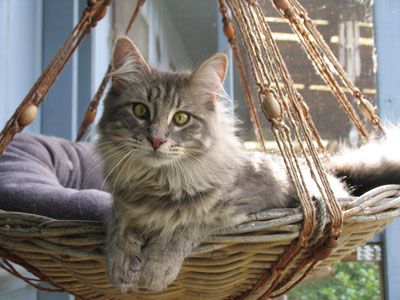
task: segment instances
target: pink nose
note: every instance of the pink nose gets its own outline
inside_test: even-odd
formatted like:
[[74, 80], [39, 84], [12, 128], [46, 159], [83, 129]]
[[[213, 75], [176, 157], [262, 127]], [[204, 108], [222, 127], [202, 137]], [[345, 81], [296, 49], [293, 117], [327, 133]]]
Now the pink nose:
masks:
[[166, 142], [167, 141], [157, 138], [148, 138], [148, 139], [150, 142], [154, 150], [157, 150], [160, 146]]

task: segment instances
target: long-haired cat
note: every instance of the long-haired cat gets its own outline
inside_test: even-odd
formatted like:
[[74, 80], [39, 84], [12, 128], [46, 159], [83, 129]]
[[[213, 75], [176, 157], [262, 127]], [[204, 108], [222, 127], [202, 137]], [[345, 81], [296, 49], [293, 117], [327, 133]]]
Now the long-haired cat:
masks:
[[[296, 205], [297, 197], [280, 159], [274, 159], [264, 154], [246, 152], [236, 135], [232, 118], [226, 115], [219, 99], [228, 64], [226, 55], [219, 53], [208, 59], [192, 72], [168, 72], [151, 69], [147, 64], [134, 44], [126, 37], [117, 39], [113, 53], [112, 86], [105, 100], [104, 112], [98, 127], [101, 134], [96, 148], [104, 162], [106, 178], [113, 195], [114, 205], [107, 227], [106, 253], [109, 281], [124, 291], [135, 289], [139, 286], [156, 291], [164, 290], [176, 277], [183, 261], [200, 242], [218, 228], [239, 224], [248, 213], [262, 210]], [[336, 157], [336, 163], [332, 163], [332, 170], [341, 176], [354, 174], [359, 175], [356, 179], [361, 183], [362, 176], [369, 176], [361, 162], [350, 170], [344, 158]], [[349, 194], [348, 189], [335, 176], [329, 176], [336, 197], [343, 197]], [[399, 172], [394, 168], [390, 182], [400, 182]], [[312, 190], [314, 181], [307, 179]], [[318, 192], [314, 186], [316, 197]]]

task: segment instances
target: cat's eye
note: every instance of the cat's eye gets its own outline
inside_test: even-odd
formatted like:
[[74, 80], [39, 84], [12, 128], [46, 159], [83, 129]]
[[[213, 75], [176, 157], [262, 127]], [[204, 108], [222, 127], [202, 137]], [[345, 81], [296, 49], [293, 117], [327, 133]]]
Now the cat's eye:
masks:
[[141, 103], [137, 103], [133, 105], [133, 112], [135, 116], [142, 119], [146, 119], [148, 116], [149, 111], [146, 105], [145, 105]]
[[188, 123], [190, 119], [190, 115], [188, 113], [182, 112], [177, 112], [174, 116], [174, 121], [176, 125], [181, 126], [182, 126]]

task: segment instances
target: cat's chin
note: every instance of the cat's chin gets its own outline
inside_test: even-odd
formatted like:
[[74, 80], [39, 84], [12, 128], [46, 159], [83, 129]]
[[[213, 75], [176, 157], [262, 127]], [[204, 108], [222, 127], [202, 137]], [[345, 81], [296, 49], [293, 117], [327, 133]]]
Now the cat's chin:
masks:
[[147, 155], [146, 155], [142, 158], [142, 162], [149, 166], [149, 167], [156, 168], [162, 167], [168, 165], [172, 163], [172, 159], [167, 154], [159, 153], [151, 153]]

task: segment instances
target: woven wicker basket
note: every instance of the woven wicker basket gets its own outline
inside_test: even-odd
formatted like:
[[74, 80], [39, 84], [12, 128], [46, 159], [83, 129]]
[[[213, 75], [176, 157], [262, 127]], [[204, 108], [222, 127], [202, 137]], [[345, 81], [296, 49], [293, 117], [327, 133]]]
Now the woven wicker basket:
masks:
[[[43, 280], [85, 299], [221, 299], [238, 297], [251, 288], [263, 274], [266, 279], [265, 283], [245, 299], [258, 299], [269, 286], [268, 274], [274, 264], [287, 248], [298, 236], [301, 228], [303, 215], [299, 209], [275, 209], [251, 215], [246, 223], [224, 230], [209, 238], [186, 260], [176, 281], [164, 293], [152, 293], [145, 291], [135, 294], [123, 294], [108, 284], [105, 274], [105, 261], [102, 253], [104, 232], [104, 226], [101, 222], [57, 220], [37, 215], [23, 213], [0, 211], [0, 257], [18, 263], [32, 271]], [[395, 217], [400, 215], [400, 185], [388, 185], [373, 190], [358, 198], [339, 199], [345, 216], [343, 231], [338, 241], [339, 245], [328, 258], [317, 263], [314, 270], [337, 262], [354, 251], [357, 246], [363, 245]], [[277, 287], [273, 295], [278, 295], [297, 281], [296, 277], [286, 278]], [[295, 264], [305, 260], [307, 253], [306, 248], [283, 272], [288, 273]], [[297, 277], [304, 275], [299, 273]]]

